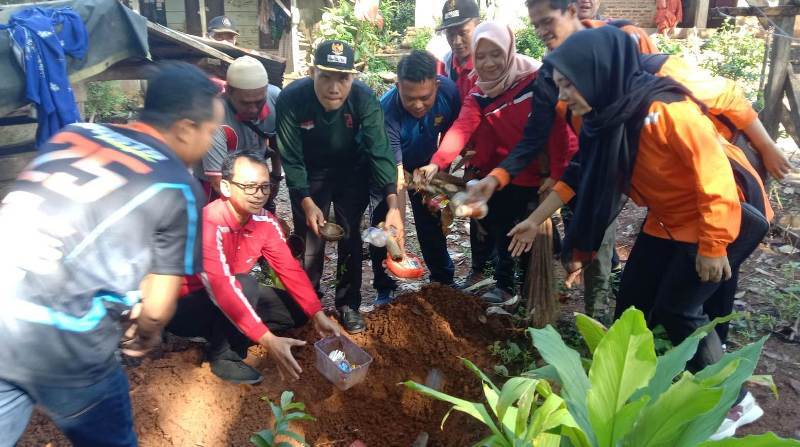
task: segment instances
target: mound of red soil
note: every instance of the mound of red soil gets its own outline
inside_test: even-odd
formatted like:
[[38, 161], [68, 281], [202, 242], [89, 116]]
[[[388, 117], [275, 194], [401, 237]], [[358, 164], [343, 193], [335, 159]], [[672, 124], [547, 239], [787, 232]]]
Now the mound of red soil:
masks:
[[[262, 348], [252, 348], [247, 362], [260, 368], [268, 379], [258, 386], [239, 386], [226, 383], [212, 375], [207, 364], [201, 364], [202, 355], [197, 345], [181, 352], [169, 352], [157, 359], [147, 359], [141, 366], [129, 369], [136, 426], [141, 446], [246, 446], [252, 433], [272, 425], [272, 417], [267, 404], [260, 399], [265, 396], [275, 402], [285, 388], [294, 391], [296, 400], [306, 403], [308, 412], [317, 418], [317, 422], [303, 423], [297, 427], [311, 445], [348, 446], [353, 440], [360, 439], [370, 447], [409, 446], [422, 430], [430, 434], [430, 446], [469, 446], [486, 435], [483, 427], [466, 415], [455, 412], [448, 419], [443, 432], [440, 428], [441, 421], [449, 406], [414, 393], [399, 384], [408, 379], [423, 383], [430, 369], [437, 368], [444, 373], [443, 392], [472, 400], [481, 400], [482, 388], [475, 376], [463, 367], [459, 357], [467, 358], [486, 369], [493, 363], [486, 349], [488, 344], [507, 335], [496, 320], [478, 321], [484, 309], [478, 300], [444, 287], [431, 286], [418, 293], [402, 296], [391, 306], [379, 309], [367, 316], [368, 330], [351, 338], [374, 357], [365, 382], [346, 391], [339, 391], [315, 370], [313, 343], [318, 337], [310, 326], [293, 335], [309, 342], [308, 348], [296, 349], [296, 356], [304, 371], [299, 382], [283, 383]], [[41, 415], [36, 415], [22, 441], [22, 446], [68, 445], [53, 426]]]

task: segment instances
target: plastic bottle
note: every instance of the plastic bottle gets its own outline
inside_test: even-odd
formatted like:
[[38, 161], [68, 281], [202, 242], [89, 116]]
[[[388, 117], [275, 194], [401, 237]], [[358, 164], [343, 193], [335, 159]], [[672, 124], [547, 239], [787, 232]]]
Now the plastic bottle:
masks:
[[453, 196], [452, 200], [455, 210], [455, 215], [458, 217], [469, 217], [477, 219], [483, 219], [488, 213], [488, 206], [484, 203], [467, 205], [466, 202], [468, 195], [462, 191]]
[[362, 240], [374, 246], [379, 247], [385, 247], [387, 243], [388, 236], [385, 230], [379, 228], [373, 227], [369, 227], [362, 232]]

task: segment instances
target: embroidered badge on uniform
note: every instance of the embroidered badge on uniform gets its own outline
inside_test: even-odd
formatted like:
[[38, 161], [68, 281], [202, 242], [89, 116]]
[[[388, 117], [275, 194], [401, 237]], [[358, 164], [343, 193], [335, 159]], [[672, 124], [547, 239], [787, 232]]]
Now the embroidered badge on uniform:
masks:
[[314, 128], [315, 127], [315, 123], [312, 119], [308, 121], [303, 122], [299, 125], [302, 129], [306, 130], [310, 130]]
[[344, 114], [345, 123], [347, 128], [352, 129], [353, 129], [353, 119], [351, 114]]
[[443, 122], [443, 118], [444, 119], [442, 115], [436, 115], [434, 119], [434, 126], [436, 127], [440, 126]]

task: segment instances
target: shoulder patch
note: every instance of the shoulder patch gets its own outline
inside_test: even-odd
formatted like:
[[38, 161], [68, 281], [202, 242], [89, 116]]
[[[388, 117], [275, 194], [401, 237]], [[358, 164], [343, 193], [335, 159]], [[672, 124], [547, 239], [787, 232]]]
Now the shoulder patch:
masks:
[[657, 123], [660, 117], [660, 112], [656, 111], [657, 112], [652, 112], [647, 115], [644, 120], [644, 125], [646, 126], [650, 125], [655, 124]]

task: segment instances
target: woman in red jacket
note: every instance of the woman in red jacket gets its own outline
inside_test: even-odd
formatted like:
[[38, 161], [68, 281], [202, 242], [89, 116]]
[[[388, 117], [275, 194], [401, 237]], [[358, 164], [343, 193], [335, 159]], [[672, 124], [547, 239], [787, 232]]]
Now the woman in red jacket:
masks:
[[[522, 137], [524, 127], [532, 108], [533, 86], [540, 63], [516, 52], [513, 33], [509, 27], [495, 22], [485, 22], [478, 26], [473, 35], [474, 63], [478, 78], [476, 85], [465, 98], [459, 116], [445, 136], [431, 163], [415, 172], [417, 179], [431, 179], [440, 169], [445, 171], [470, 140], [475, 145], [475, 153], [466, 166], [477, 173], [478, 177], [485, 177], [503, 160]], [[490, 238], [494, 240], [497, 259], [494, 276], [497, 286], [481, 297], [489, 303], [501, 303], [511, 298], [514, 290], [514, 262], [507, 248], [510, 241], [506, 235], [516, 222], [523, 219], [538, 201], [537, 192], [545, 178], [559, 178], [576, 148], [576, 139], [563, 120], [555, 122], [550, 138], [548, 163], [534, 162], [488, 202], [489, 212], [484, 221]], [[481, 272], [486, 265], [472, 265], [473, 273]]]

